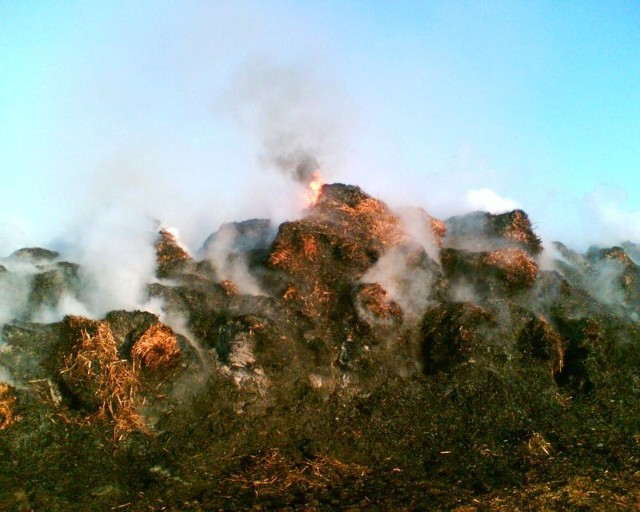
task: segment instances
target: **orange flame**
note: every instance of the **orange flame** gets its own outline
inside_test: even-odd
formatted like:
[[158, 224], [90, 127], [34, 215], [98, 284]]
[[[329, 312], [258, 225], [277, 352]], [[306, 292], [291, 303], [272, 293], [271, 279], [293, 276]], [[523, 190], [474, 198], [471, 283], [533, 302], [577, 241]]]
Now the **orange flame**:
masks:
[[321, 192], [322, 186], [324, 182], [318, 171], [314, 171], [311, 179], [304, 194], [304, 198], [305, 206], [308, 207], [315, 205], [319, 198]]

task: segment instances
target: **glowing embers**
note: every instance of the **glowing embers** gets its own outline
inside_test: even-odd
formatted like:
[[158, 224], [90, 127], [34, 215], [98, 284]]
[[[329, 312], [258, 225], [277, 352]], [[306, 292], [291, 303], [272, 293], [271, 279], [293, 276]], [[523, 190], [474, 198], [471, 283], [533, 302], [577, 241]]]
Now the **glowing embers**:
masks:
[[311, 180], [308, 184], [303, 196], [305, 207], [310, 207], [316, 204], [320, 196], [322, 187], [324, 183], [324, 181], [319, 173], [316, 169], [311, 176]]

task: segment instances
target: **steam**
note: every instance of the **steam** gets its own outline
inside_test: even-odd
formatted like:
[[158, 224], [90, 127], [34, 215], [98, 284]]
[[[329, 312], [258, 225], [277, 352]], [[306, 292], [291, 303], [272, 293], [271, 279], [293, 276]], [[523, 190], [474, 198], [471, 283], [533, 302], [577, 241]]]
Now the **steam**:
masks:
[[339, 167], [345, 153], [345, 117], [344, 110], [331, 84], [322, 83], [318, 76], [304, 66], [282, 66], [267, 64], [263, 62], [250, 62], [237, 73], [230, 91], [225, 98], [225, 110], [246, 130], [254, 136], [259, 162], [263, 167], [275, 169], [296, 181], [307, 185], [322, 161], [323, 168], [335, 169]]

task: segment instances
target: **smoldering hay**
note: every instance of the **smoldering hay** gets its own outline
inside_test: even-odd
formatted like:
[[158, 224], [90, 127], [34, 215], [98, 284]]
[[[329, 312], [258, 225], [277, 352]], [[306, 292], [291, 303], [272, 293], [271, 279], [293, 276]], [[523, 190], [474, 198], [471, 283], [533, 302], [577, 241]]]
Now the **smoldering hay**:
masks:
[[[355, 185], [325, 184], [300, 218], [276, 225], [268, 219], [246, 219], [224, 224], [191, 253], [169, 228], [140, 229], [141, 238], [118, 257], [118, 243], [102, 245], [97, 232], [79, 261], [65, 261], [65, 255], [42, 248], [25, 248], [2, 259], [0, 273], [3, 296], [0, 403], [0, 502], [9, 510], [163, 509], [178, 510], [422, 509], [468, 507], [508, 510], [530, 507], [632, 508], [637, 498], [640, 336], [640, 247], [629, 240], [616, 247], [593, 247], [583, 255], [558, 242], [550, 259], [525, 211], [475, 212], [441, 221], [418, 208], [396, 212]], [[143, 269], [128, 281], [141, 294], [112, 294], [101, 282], [119, 283], [138, 268]], [[154, 255], [152, 272], [128, 251]], [[307, 184], [318, 163], [308, 160], [301, 171]], [[119, 265], [116, 270], [91, 264], [94, 258]]]

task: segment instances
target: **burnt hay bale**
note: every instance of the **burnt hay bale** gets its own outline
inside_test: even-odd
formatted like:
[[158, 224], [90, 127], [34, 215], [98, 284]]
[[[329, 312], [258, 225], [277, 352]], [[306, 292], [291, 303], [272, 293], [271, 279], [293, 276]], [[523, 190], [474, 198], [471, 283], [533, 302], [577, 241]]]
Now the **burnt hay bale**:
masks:
[[380, 285], [376, 283], [364, 283], [356, 286], [352, 292], [352, 298], [360, 319], [370, 326], [377, 326], [386, 327], [397, 326], [401, 324], [403, 316], [402, 311], [397, 303], [390, 298], [386, 290]]
[[515, 248], [504, 248], [489, 252], [472, 252], [450, 248], [441, 250], [441, 263], [446, 276], [455, 280], [465, 280], [473, 284], [482, 292], [487, 292], [491, 290], [494, 284], [499, 283], [509, 292], [513, 292], [532, 287], [538, 275], [538, 265], [525, 251]]
[[67, 262], [56, 262], [55, 264], [46, 266], [43, 271], [34, 275], [31, 282], [31, 288], [28, 299], [29, 309], [34, 312], [42, 308], [54, 308], [66, 292], [77, 297], [81, 294], [81, 283], [79, 275], [79, 265]]
[[524, 211], [518, 209], [500, 214], [493, 214], [485, 212], [475, 212], [460, 216], [452, 217], [446, 221], [447, 229], [447, 235], [445, 241], [445, 246], [479, 251], [488, 251], [505, 247], [516, 247], [524, 250], [533, 255], [539, 254], [542, 250], [542, 244], [540, 238], [535, 234], [530, 220]]
[[206, 254], [212, 247], [221, 242], [233, 252], [244, 252], [267, 249], [275, 236], [275, 229], [269, 219], [251, 219], [243, 221], [226, 223], [222, 224], [218, 230], [207, 238], [203, 244], [201, 252]]
[[423, 317], [420, 329], [420, 347], [424, 373], [432, 374], [445, 370], [467, 359], [477, 345], [482, 343], [483, 329], [495, 326], [495, 318], [489, 311], [477, 305], [470, 303], [442, 303], [429, 309]]
[[561, 335], [566, 341], [566, 346], [563, 356], [563, 367], [554, 376], [556, 383], [562, 387], [570, 388], [584, 394], [589, 393], [595, 388], [591, 373], [595, 369], [592, 367], [594, 354], [602, 351], [605, 335], [603, 327], [596, 318], [585, 318], [575, 319], [556, 317], [555, 322]]
[[369, 196], [356, 187], [339, 184], [324, 185], [319, 200], [309, 211], [309, 215], [302, 220], [282, 223], [272, 245], [268, 260], [269, 267], [284, 276], [282, 290], [285, 300], [299, 304], [309, 317], [320, 317], [342, 308], [345, 304], [351, 307], [349, 295], [354, 284], [380, 257], [386, 249], [406, 238], [401, 229], [399, 220], [384, 203]]
[[130, 358], [130, 352], [132, 347], [139, 338], [152, 326], [160, 322], [157, 315], [146, 311], [136, 311], [114, 310], [106, 314], [105, 319], [109, 325], [121, 358]]
[[553, 375], [560, 374], [564, 368], [564, 341], [557, 331], [542, 317], [534, 316], [524, 325], [517, 338], [517, 345], [520, 351], [526, 356], [543, 361], [550, 362]]
[[489, 253], [483, 256], [482, 263], [490, 272], [506, 283], [509, 289], [516, 290], [531, 287], [534, 283], [538, 274], [538, 265], [525, 251], [515, 248], [504, 248]]

